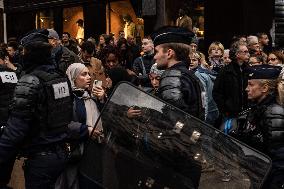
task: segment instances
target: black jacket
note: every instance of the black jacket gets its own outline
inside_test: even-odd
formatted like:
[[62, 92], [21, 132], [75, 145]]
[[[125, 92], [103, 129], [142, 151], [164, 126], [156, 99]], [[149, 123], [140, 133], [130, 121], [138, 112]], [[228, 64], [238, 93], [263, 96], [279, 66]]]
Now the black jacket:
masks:
[[[42, 147], [57, 143], [63, 143], [61, 142], [67, 138], [67, 132], [44, 134], [43, 132], [39, 132], [41, 122], [40, 124], [38, 121], [38, 114], [40, 106], [40, 103], [46, 100], [46, 91], [43, 87], [42, 83], [39, 78], [31, 74], [26, 74], [20, 78], [17, 84], [14, 94], [14, 100], [10, 116], [8, 120], [7, 125], [0, 139], [0, 171], [2, 165], [4, 165], [6, 161], [15, 156], [21, 148], [25, 153], [33, 153], [36, 151], [42, 150]], [[54, 66], [50, 65], [42, 65], [38, 67], [33, 71], [38, 70], [44, 71], [50, 73], [54, 73]], [[62, 118], [68, 110], [65, 102], [65, 107], [60, 110], [61, 111], [61, 115], [57, 114], [58, 118]], [[71, 114], [72, 112], [72, 99], [70, 102]], [[56, 111], [50, 111], [49, 115], [50, 114]]]
[[240, 66], [236, 63], [232, 63], [222, 68], [216, 78], [213, 89], [213, 97], [218, 107], [220, 113], [228, 117], [236, 117], [242, 110], [246, 109], [247, 105], [247, 94], [245, 90], [247, 86], [247, 82], [248, 80], [244, 71], [246, 67], [244, 64]]
[[251, 146], [270, 156], [272, 160], [272, 168], [269, 175], [264, 184], [263, 189], [274, 188], [281, 188], [284, 184], [284, 133], [284, 108], [275, 102], [275, 96], [272, 94], [265, 98], [262, 102], [252, 107], [248, 114], [247, 119], [245, 125], [239, 128], [237, 137], [238, 139]]
[[[9, 116], [9, 109], [12, 102], [14, 90], [15, 89], [17, 80], [18, 80], [16, 75], [14, 71], [0, 64], [0, 127], [3, 126], [5, 126]], [[8, 79], [9, 82], [4, 82], [2, 81], [2, 77], [6, 77], [4, 75], [4, 73], [8, 73], [13, 74], [10, 82]], [[11, 76], [7, 76], [8, 78], [11, 77]], [[14, 79], [13, 75], [14, 76], [16, 77]]]
[[204, 108], [202, 105], [201, 90], [201, 85], [198, 79], [193, 72], [188, 70], [186, 62], [181, 62], [176, 64], [168, 69], [162, 74], [159, 88], [159, 92], [158, 96], [167, 102], [194, 116], [203, 120], [205, 115]]
[[[154, 54], [150, 54], [152, 55], [145, 55], [141, 57], [136, 58], [134, 61], [133, 66], [133, 70], [136, 74], [137, 75], [140, 82], [141, 86], [146, 87], [152, 87], [150, 80], [148, 76], [149, 73], [151, 68], [154, 63]], [[144, 69], [143, 67], [144, 64]]]

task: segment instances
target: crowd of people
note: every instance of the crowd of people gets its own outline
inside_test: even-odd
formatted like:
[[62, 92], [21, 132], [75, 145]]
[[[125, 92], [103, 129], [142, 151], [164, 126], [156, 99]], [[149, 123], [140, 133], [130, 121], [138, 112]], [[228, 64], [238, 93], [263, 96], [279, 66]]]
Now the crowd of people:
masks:
[[[269, 45], [269, 39], [267, 34], [261, 33], [254, 35], [233, 37], [231, 47], [227, 49], [219, 42], [214, 42], [210, 45], [207, 53], [198, 52], [198, 39], [192, 32], [180, 27], [164, 27], [139, 41], [135, 41], [134, 36], [128, 35], [126, 39], [122, 30], [116, 40], [112, 35], [102, 34], [97, 41], [91, 38], [78, 42], [72, 38], [68, 32], [63, 32], [61, 38], [54, 29], [37, 30], [25, 35], [20, 41], [11, 38], [7, 44], [0, 44], [0, 114], [1, 133], [0, 142], [0, 188], [7, 188], [15, 159], [19, 156], [26, 157], [24, 167], [26, 188], [79, 188], [78, 171], [78, 161], [71, 163], [67, 161], [70, 153], [78, 149], [80, 154], [84, 149], [84, 143], [89, 137], [95, 138], [98, 142], [102, 142], [104, 137], [103, 127], [94, 128], [101, 110], [117, 83], [121, 81], [127, 81], [169, 103], [213, 126], [270, 156], [273, 162], [271, 170], [263, 188], [280, 188], [284, 186], [284, 58], [283, 51], [272, 49]], [[139, 116], [139, 111], [129, 107], [127, 114], [129, 118]], [[198, 180], [193, 182], [194, 188], [198, 188]], [[239, 118], [242, 114], [246, 115], [244, 120]]]

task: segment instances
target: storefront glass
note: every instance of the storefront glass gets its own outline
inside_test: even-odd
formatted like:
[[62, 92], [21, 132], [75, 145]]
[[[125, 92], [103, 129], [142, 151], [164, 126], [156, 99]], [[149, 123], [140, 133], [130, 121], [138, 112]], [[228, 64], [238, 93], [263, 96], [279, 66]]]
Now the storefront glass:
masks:
[[49, 9], [47, 10], [42, 10], [37, 12], [36, 15], [36, 29], [41, 29], [54, 28], [54, 14], [53, 10]]

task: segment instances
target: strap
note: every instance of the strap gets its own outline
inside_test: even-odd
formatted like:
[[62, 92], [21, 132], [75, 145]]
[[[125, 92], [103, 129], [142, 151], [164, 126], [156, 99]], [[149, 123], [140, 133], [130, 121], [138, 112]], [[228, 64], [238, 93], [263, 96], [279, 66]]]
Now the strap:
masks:
[[144, 57], [140, 57], [142, 67], [142, 71], [143, 75], [147, 75], [144, 63], [143, 58]]

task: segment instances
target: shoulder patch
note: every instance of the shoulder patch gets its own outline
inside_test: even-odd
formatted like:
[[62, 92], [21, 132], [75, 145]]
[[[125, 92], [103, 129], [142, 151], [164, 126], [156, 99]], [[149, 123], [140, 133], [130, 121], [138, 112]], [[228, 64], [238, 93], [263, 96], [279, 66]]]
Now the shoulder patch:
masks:
[[52, 85], [54, 92], [54, 97], [55, 99], [59, 99], [70, 96], [69, 88], [67, 82], [60, 82], [62, 83], [54, 84]]
[[16, 74], [13, 72], [0, 72], [0, 77], [3, 83], [17, 83], [18, 81]]

